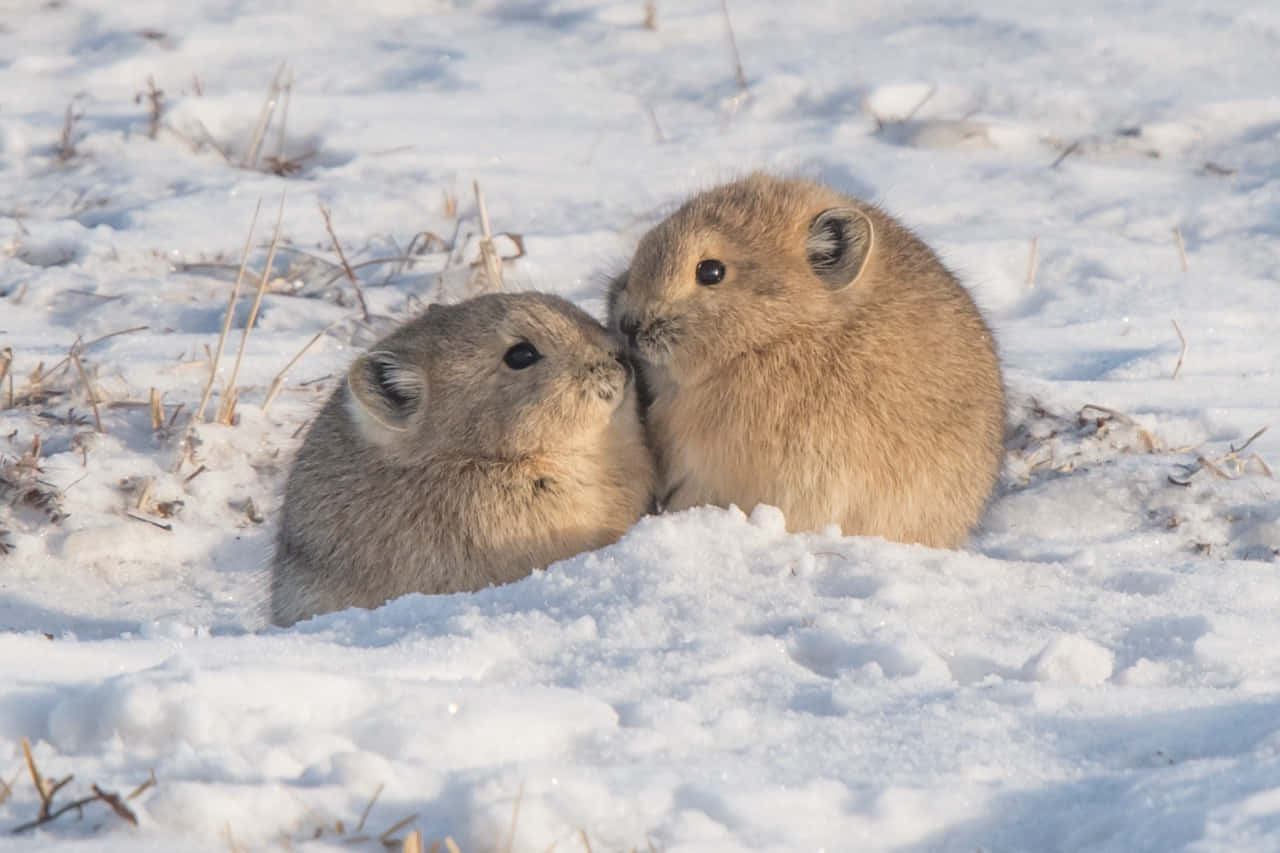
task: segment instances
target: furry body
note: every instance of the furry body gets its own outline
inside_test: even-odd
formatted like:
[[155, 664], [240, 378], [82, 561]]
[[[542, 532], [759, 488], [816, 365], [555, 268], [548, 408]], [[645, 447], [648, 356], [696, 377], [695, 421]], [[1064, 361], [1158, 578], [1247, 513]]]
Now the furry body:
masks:
[[[374, 607], [405, 593], [453, 593], [514, 581], [559, 559], [614, 542], [650, 506], [653, 476], [627, 367], [617, 345], [595, 321], [566, 301], [539, 294], [486, 295], [452, 306], [434, 306], [378, 344], [351, 367], [347, 380], [320, 412], [297, 455], [288, 480], [273, 565], [271, 603], [273, 623], [287, 625], [311, 615], [352, 606]], [[533, 364], [513, 370], [503, 359], [527, 344], [540, 355]]]
[[[609, 300], [610, 325], [627, 333], [644, 379], [647, 431], [659, 465], [659, 493], [672, 511], [700, 504], [781, 507], [791, 529], [817, 529], [834, 522], [846, 532], [943, 547], [961, 544], [979, 518], [1001, 465], [1004, 413], [1003, 385], [992, 335], [968, 293], [921, 240], [882, 211], [816, 183], [756, 174], [696, 196], [643, 237], [628, 271], [614, 281]], [[708, 285], [698, 282], [709, 259], [721, 262], [723, 279]]]

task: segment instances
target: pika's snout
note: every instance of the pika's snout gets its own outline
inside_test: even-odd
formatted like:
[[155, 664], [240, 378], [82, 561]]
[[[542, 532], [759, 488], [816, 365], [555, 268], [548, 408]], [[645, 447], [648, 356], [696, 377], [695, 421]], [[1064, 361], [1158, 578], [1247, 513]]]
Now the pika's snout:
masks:
[[611, 402], [621, 395], [631, 377], [631, 370], [629, 365], [621, 354], [610, 353], [611, 359], [593, 362], [586, 367], [586, 387], [604, 401]]
[[619, 319], [619, 331], [626, 337], [628, 345], [633, 351], [637, 346], [637, 335], [640, 329], [640, 323], [639, 319], [636, 315], [627, 313], [622, 315]]
[[647, 362], [660, 362], [670, 355], [672, 350], [678, 344], [679, 332], [678, 324], [675, 319], [661, 316], [650, 316], [643, 319], [634, 314], [624, 314], [619, 319], [619, 331], [626, 336], [630, 356]]

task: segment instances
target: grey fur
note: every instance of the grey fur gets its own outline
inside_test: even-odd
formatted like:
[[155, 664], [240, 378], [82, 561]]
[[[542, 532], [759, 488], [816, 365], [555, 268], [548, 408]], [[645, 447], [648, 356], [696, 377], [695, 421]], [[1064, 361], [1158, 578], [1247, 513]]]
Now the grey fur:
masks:
[[[436, 306], [391, 334], [351, 366], [347, 379], [319, 413], [295, 459], [288, 481], [272, 569], [271, 610], [274, 623], [285, 626], [315, 614], [353, 606], [374, 607], [405, 593], [453, 593], [516, 580], [559, 559], [615, 541], [650, 506], [654, 469], [643, 439], [629, 368], [620, 359], [620, 346], [587, 314], [557, 297], [528, 293], [486, 295], [451, 306]], [[523, 340], [533, 344], [544, 357], [521, 371], [503, 364], [504, 352]]]

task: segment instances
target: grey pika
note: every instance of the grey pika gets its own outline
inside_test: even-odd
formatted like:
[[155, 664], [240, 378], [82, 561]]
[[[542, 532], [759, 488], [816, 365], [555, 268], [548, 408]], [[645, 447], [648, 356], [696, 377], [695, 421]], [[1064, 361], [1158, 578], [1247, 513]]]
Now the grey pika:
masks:
[[639, 419], [631, 373], [619, 344], [594, 319], [561, 298], [535, 293], [483, 295], [451, 306], [437, 305], [388, 336], [351, 365], [344, 382], [319, 413], [296, 457], [288, 479], [272, 568], [271, 616], [278, 626], [349, 606], [374, 607], [405, 593], [454, 593], [515, 581], [557, 560], [613, 542], [651, 506], [654, 472]]

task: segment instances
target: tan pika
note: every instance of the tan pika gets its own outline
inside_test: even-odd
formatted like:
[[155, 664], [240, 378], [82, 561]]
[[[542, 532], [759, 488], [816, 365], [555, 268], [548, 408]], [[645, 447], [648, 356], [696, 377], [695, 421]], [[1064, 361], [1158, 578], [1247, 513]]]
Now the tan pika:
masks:
[[272, 569], [271, 616], [277, 625], [352, 606], [371, 608], [406, 593], [454, 593], [515, 581], [559, 559], [612, 543], [650, 507], [654, 474], [639, 419], [631, 373], [621, 349], [600, 324], [568, 302], [548, 294], [489, 294], [450, 306], [437, 305], [391, 334], [350, 366], [345, 382], [322, 409], [298, 452], [287, 483]]
[[814, 182], [756, 174], [697, 195], [643, 237], [628, 270], [612, 282], [609, 298], [610, 325], [627, 336], [640, 370], [647, 432], [659, 467], [658, 493], [672, 511], [700, 504], [780, 507], [793, 531], [839, 524], [845, 534], [871, 535], [941, 547], [960, 545], [980, 517], [1001, 466], [1004, 417], [1003, 385], [992, 334], [967, 292], [920, 239], [879, 209]]

